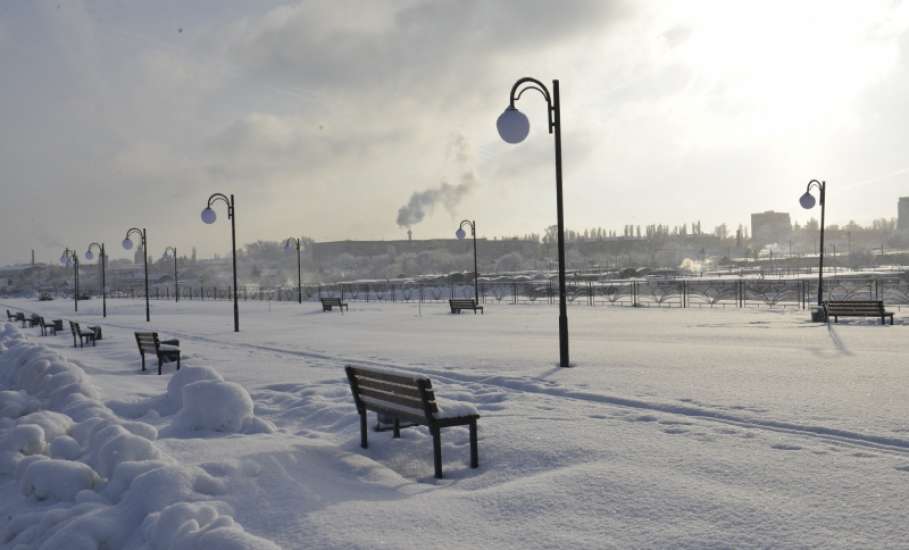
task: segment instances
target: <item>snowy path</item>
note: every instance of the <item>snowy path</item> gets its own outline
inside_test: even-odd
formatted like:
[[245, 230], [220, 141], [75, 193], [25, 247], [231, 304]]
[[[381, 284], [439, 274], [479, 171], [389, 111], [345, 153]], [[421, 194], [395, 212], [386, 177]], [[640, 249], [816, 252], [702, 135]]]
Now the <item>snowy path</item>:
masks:
[[[229, 382], [239, 382], [253, 397], [256, 415], [278, 426], [278, 434], [158, 438], [156, 445], [181, 463], [198, 465], [228, 485], [222, 497], [244, 529], [290, 548], [407, 548], [421, 546], [419, 534], [433, 532], [446, 547], [558, 547], [898, 546], [909, 538], [903, 486], [909, 479], [909, 437], [906, 354], [893, 344], [906, 339], [905, 318], [893, 328], [855, 322], [832, 329], [804, 323], [801, 314], [763, 312], [592, 310], [572, 308], [573, 352], [579, 366], [568, 371], [553, 368], [552, 308], [494, 307], [488, 316], [451, 316], [399, 305], [357, 305], [345, 316], [312, 313], [314, 306], [243, 304], [242, 333], [230, 333], [228, 303], [153, 304], [153, 326], [180, 339], [190, 366], [214, 366]], [[452, 429], [443, 434], [446, 480], [432, 480], [431, 447], [426, 430], [405, 430], [400, 441], [375, 433], [370, 450], [359, 450], [356, 417], [341, 368], [349, 363], [378, 365], [429, 374], [444, 397], [472, 402], [480, 411], [480, 470], [468, 469], [466, 430]], [[140, 376], [132, 330], [145, 327], [140, 305], [116, 301], [97, 349], [72, 350], [70, 337], [30, 338], [59, 352], [83, 368], [119, 418], [166, 424], [167, 415], [150, 415], [173, 374]], [[10, 303], [67, 317], [67, 304]], [[89, 304], [82, 316], [97, 321]]]

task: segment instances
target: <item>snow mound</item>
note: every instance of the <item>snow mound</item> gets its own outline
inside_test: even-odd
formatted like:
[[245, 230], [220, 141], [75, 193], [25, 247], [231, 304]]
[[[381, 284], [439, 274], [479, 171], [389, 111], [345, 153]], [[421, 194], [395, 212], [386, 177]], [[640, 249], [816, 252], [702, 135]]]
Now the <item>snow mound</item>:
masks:
[[161, 511], [150, 515], [143, 524], [146, 538], [151, 541], [150, 547], [155, 550], [166, 550], [174, 548], [216, 548], [220, 550], [269, 550], [279, 548], [271, 543], [264, 543], [244, 532], [230, 516], [223, 515], [217, 508], [208, 503], [179, 503], [166, 507]]
[[83, 490], [92, 489], [100, 480], [99, 476], [86, 464], [79, 462], [64, 460], [49, 459], [32, 462], [25, 470], [24, 475], [20, 482], [22, 493], [27, 496], [33, 496], [38, 500], [51, 499], [65, 501], [73, 501], [78, 493]]
[[38, 405], [37, 401], [28, 396], [26, 393], [17, 391], [0, 391], [0, 418], [17, 418], [27, 414], [37, 409]]
[[[12, 548], [40, 548], [44, 550], [96, 550], [100, 548], [270, 550], [278, 548], [273, 543], [245, 532], [233, 519], [231, 507], [214, 497], [228, 493], [225, 483], [197, 467], [178, 465], [155, 445], [159, 430], [145, 422], [122, 420], [106, 406], [82, 369], [45, 347], [29, 342], [14, 326], [6, 324], [0, 328], [0, 475], [12, 476], [25, 498], [55, 503], [49, 507], [14, 508], [0, 530], [0, 544]], [[274, 427], [254, 416], [251, 398], [242, 387], [225, 382], [212, 368], [185, 368], [171, 380], [167, 393], [158, 400], [174, 402], [179, 413], [175, 418], [189, 429], [253, 433], [273, 431]]]
[[173, 407], [173, 410], [178, 410], [182, 407], [184, 394], [183, 389], [184, 387], [195, 382], [205, 380], [223, 382], [223, 378], [217, 371], [210, 367], [204, 366], [187, 366], [178, 371], [172, 377], [167, 386], [167, 397]]
[[202, 379], [182, 386], [182, 406], [173, 421], [169, 435], [178, 435], [201, 431], [210, 431], [228, 433], [272, 433], [277, 430], [271, 423], [255, 417], [253, 401], [245, 388], [238, 384], [215, 379]]

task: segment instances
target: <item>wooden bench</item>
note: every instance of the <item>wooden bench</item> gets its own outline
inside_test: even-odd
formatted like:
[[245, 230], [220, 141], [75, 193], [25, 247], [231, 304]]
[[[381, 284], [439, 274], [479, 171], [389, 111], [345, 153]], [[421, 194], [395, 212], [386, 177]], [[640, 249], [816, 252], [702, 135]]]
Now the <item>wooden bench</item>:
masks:
[[332, 297], [330, 298], [321, 298], [320, 300], [323, 308], [323, 312], [332, 311], [332, 307], [338, 307], [342, 312], [346, 309], [350, 310], [347, 303], [342, 302], [340, 298], [336, 297]]
[[472, 309], [476, 315], [477, 310], [484, 314], [484, 306], [478, 304], [472, 299], [450, 299], [449, 302], [452, 314], [460, 314], [462, 309]]
[[377, 369], [347, 366], [346, 371], [357, 410], [360, 416], [361, 448], [368, 448], [367, 433], [367, 409], [393, 419], [394, 424], [393, 437], [400, 437], [401, 421], [407, 422], [411, 425], [424, 425], [428, 427], [433, 438], [435, 478], [442, 478], [441, 428], [465, 425], [469, 427], [470, 452], [470, 468], [478, 468], [477, 420], [479, 416], [472, 407], [438, 407], [430, 379], [420, 376], [403, 375]]
[[17, 312], [14, 316], [14, 320], [22, 323], [22, 328], [25, 328], [27, 321], [27, 320], [24, 313], [22, 312]]
[[890, 324], [893, 325], [893, 313], [885, 310], [883, 301], [828, 301], [823, 304], [827, 318], [833, 317], [834, 322], [838, 322], [838, 317], [880, 317], [882, 325], [885, 324], [886, 317], [890, 317]]
[[175, 339], [160, 341], [157, 332], [136, 332], [135, 336], [141, 359], [142, 367], [142, 371], [146, 370], [145, 354], [147, 353], [156, 355], [158, 362], [158, 375], [162, 375], [162, 367], [164, 363], [171, 362], [176, 362], [176, 368], [180, 371], [181, 363], [181, 358], [179, 346], [179, 340]]
[[12, 314], [9, 309], [6, 309], [6, 313], [8, 321], [10, 322], [14, 322], [17, 320], [16, 319], [15, 315]]
[[28, 327], [40, 326], [41, 322], [41, 318], [42, 319], [39, 315], [35, 314], [33, 314], [27, 319]]
[[47, 336], [49, 332], [56, 337], [57, 331], [57, 324], [53, 321], [47, 323], [43, 317], [39, 317], [39, 324], [41, 331], [42, 336]]
[[91, 329], [86, 331], [82, 329], [79, 323], [73, 321], [69, 321], [70, 326], [74, 341], [74, 347], [77, 347], [77, 337], [78, 339], [78, 347], [83, 347], [86, 340], [91, 342], [92, 346], [96, 346], [96, 332], [90, 328]]

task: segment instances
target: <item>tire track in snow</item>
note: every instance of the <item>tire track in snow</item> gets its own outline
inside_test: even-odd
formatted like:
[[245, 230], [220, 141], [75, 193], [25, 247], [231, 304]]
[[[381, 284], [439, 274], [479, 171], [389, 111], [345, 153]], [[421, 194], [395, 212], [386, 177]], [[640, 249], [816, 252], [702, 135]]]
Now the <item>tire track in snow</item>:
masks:
[[[812, 438], [829, 442], [896, 453], [902, 456], [909, 455], [909, 440], [894, 437], [856, 432], [842, 429], [742, 416], [707, 408], [656, 402], [557, 387], [549, 387], [525, 378], [512, 378], [493, 375], [458, 373], [437, 370], [420, 365], [405, 365], [384, 361], [346, 357], [325, 353], [301, 350], [293, 350], [267, 345], [225, 341], [210, 337], [172, 331], [167, 332], [186, 339], [230, 347], [240, 347], [337, 363], [379, 367], [418, 372], [439, 380], [451, 383], [471, 384], [540, 395], [645, 411], [662, 413], [721, 423], [747, 429], [758, 430]], [[112, 327], [135, 331], [134, 327], [112, 324], [107, 323]]]

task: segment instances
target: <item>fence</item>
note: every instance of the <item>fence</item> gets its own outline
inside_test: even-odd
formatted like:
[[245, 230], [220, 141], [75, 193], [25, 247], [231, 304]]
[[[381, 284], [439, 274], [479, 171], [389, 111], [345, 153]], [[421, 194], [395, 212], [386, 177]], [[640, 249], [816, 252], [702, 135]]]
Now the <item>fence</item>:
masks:
[[[818, 281], [805, 279], [654, 279], [599, 281], [569, 281], [565, 287], [568, 303], [592, 306], [671, 307], [681, 308], [728, 307], [750, 307], [807, 308], [816, 301]], [[376, 302], [441, 302], [453, 298], [474, 298], [473, 281], [443, 284], [386, 281], [365, 283], [343, 283], [302, 286], [302, 294], [304, 301], [316, 301], [323, 297], [339, 297], [347, 301]], [[880, 300], [898, 309], [903, 305], [909, 306], [909, 276], [889, 276], [824, 278], [824, 300]], [[553, 304], [558, 302], [558, 282], [543, 281], [498, 282], [482, 281], [479, 285], [479, 300], [485, 304]], [[296, 286], [271, 289], [239, 287], [238, 298], [243, 301], [297, 301], [298, 291]], [[180, 300], [232, 300], [232, 287], [200, 287], [181, 287]], [[144, 298], [143, 288], [110, 291], [110, 298]], [[150, 299], [173, 300], [173, 287], [151, 288]]]

